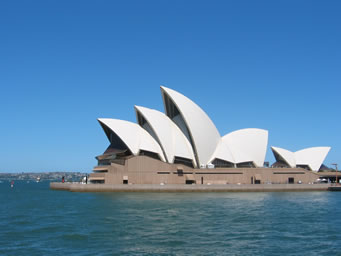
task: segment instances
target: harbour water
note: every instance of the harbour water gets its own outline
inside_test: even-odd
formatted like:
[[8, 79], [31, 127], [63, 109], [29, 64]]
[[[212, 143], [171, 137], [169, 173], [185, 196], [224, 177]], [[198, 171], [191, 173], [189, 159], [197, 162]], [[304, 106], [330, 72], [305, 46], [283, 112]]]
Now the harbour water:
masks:
[[7, 181], [0, 183], [0, 255], [166, 255], [341, 255], [341, 192], [289, 192], [255, 193], [76, 193], [50, 190], [48, 182], [32, 182], [16, 181], [13, 189]]

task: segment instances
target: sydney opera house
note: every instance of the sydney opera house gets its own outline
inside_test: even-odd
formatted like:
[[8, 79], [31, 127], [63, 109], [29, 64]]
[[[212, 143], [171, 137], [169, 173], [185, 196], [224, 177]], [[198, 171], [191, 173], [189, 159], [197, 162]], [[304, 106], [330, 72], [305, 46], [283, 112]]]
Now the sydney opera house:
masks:
[[136, 123], [116, 119], [102, 118], [98, 120], [108, 139], [110, 144], [103, 154], [96, 157], [98, 164], [90, 175], [89, 179], [91, 183], [120, 184], [239, 184], [282, 183], [307, 183], [314, 182], [318, 177], [317, 173], [320, 169], [330, 149], [329, 147], [315, 147], [293, 152], [277, 147], [271, 147], [276, 161], [270, 168], [264, 163], [268, 145], [268, 131], [256, 128], [241, 129], [221, 136], [211, 119], [197, 104], [177, 91], [161, 86], [161, 91], [165, 113], [144, 107], [135, 105]]

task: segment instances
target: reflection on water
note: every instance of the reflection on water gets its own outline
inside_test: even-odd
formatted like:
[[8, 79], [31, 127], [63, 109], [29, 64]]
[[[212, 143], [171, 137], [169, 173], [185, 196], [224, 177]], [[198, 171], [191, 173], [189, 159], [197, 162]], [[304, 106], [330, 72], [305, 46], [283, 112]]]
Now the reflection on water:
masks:
[[11, 191], [7, 183], [0, 184], [0, 255], [79, 255], [287, 255], [317, 255], [339, 253], [338, 247], [341, 243], [341, 224], [338, 216], [341, 209], [340, 193], [325, 192], [247, 193], [74, 193], [48, 190], [48, 183], [16, 183], [15, 189]]

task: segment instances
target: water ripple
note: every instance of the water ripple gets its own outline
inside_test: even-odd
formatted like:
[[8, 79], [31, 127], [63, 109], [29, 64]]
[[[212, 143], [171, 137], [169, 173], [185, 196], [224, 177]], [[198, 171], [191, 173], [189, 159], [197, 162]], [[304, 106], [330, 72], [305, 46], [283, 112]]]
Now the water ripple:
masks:
[[0, 255], [74, 255], [78, 256], [93, 255], [301, 255], [324, 255], [331, 254], [338, 255], [341, 242], [341, 222], [338, 216], [341, 209], [340, 193], [323, 192], [277, 193], [135, 193], [72, 193], [49, 190], [48, 183], [22, 183], [18, 182], [15, 189], [10, 189], [7, 183], [0, 184]]

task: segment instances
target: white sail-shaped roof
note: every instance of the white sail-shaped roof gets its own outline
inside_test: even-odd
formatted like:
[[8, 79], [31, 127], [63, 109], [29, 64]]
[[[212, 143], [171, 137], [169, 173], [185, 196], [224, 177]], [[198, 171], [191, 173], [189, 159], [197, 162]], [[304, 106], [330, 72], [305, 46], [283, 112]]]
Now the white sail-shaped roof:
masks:
[[[296, 161], [294, 152], [292, 152], [288, 150], [281, 148], [272, 146], [271, 148], [274, 154], [277, 161], [280, 160], [284, 161], [289, 166], [293, 168], [296, 167]], [[275, 152], [276, 153], [277, 153], [281, 159], [277, 159]]]
[[318, 171], [320, 168], [329, 151], [330, 151], [330, 147], [310, 147], [312, 148], [308, 148], [301, 150], [295, 152], [296, 164], [297, 165], [308, 165], [312, 171]]
[[236, 162], [231, 152], [231, 151], [226, 143], [221, 139], [220, 140], [216, 149], [210, 160], [211, 163], [214, 159], [219, 159], [235, 164]]
[[162, 150], [159, 145], [150, 134], [138, 125], [138, 124], [127, 121], [115, 119], [101, 118], [97, 120], [107, 127], [122, 140], [132, 153], [134, 155], [138, 155], [141, 150], [152, 152], [158, 154], [161, 160], [165, 162], [165, 159]]
[[[192, 160], [194, 166], [196, 166], [194, 154], [191, 145], [185, 136], [174, 122], [167, 116], [163, 113], [159, 111], [139, 106], [135, 106], [138, 121], [140, 125], [148, 131], [151, 135], [156, 137], [155, 139], [158, 141], [166, 157], [166, 160], [170, 163], [174, 163], [175, 156], [184, 158]], [[139, 115], [143, 117], [147, 123], [145, 125]]]
[[246, 162], [253, 162], [256, 167], [263, 167], [266, 154], [268, 139], [268, 131], [266, 130], [254, 128], [246, 128], [248, 129], [243, 129], [232, 132], [226, 135], [222, 139], [223, 141], [231, 151], [234, 158], [236, 164]]
[[220, 135], [216, 127], [208, 116], [200, 107], [187, 97], [171, 89], [161, 86], [161, 90], [164, 102], [166, 114], [176, 123], [190, 142], [192, 146], [199, 166], [208, 164], [217, 147], [220, 140]]
[[[318, 171], [323, 163], [327, 155], [331, 148], [329, 147], [313, 147], [304, 149], [294, 152], [292, 152], [288, 150], [276, 147], [271, 147], [272, 150], [277, 161], [282, 160], [286, 162], [290, 167], [293, 167], [305, 165], [309, 167], [312, 171]], [[279, 156], [282, 159], [278, 159]]]

